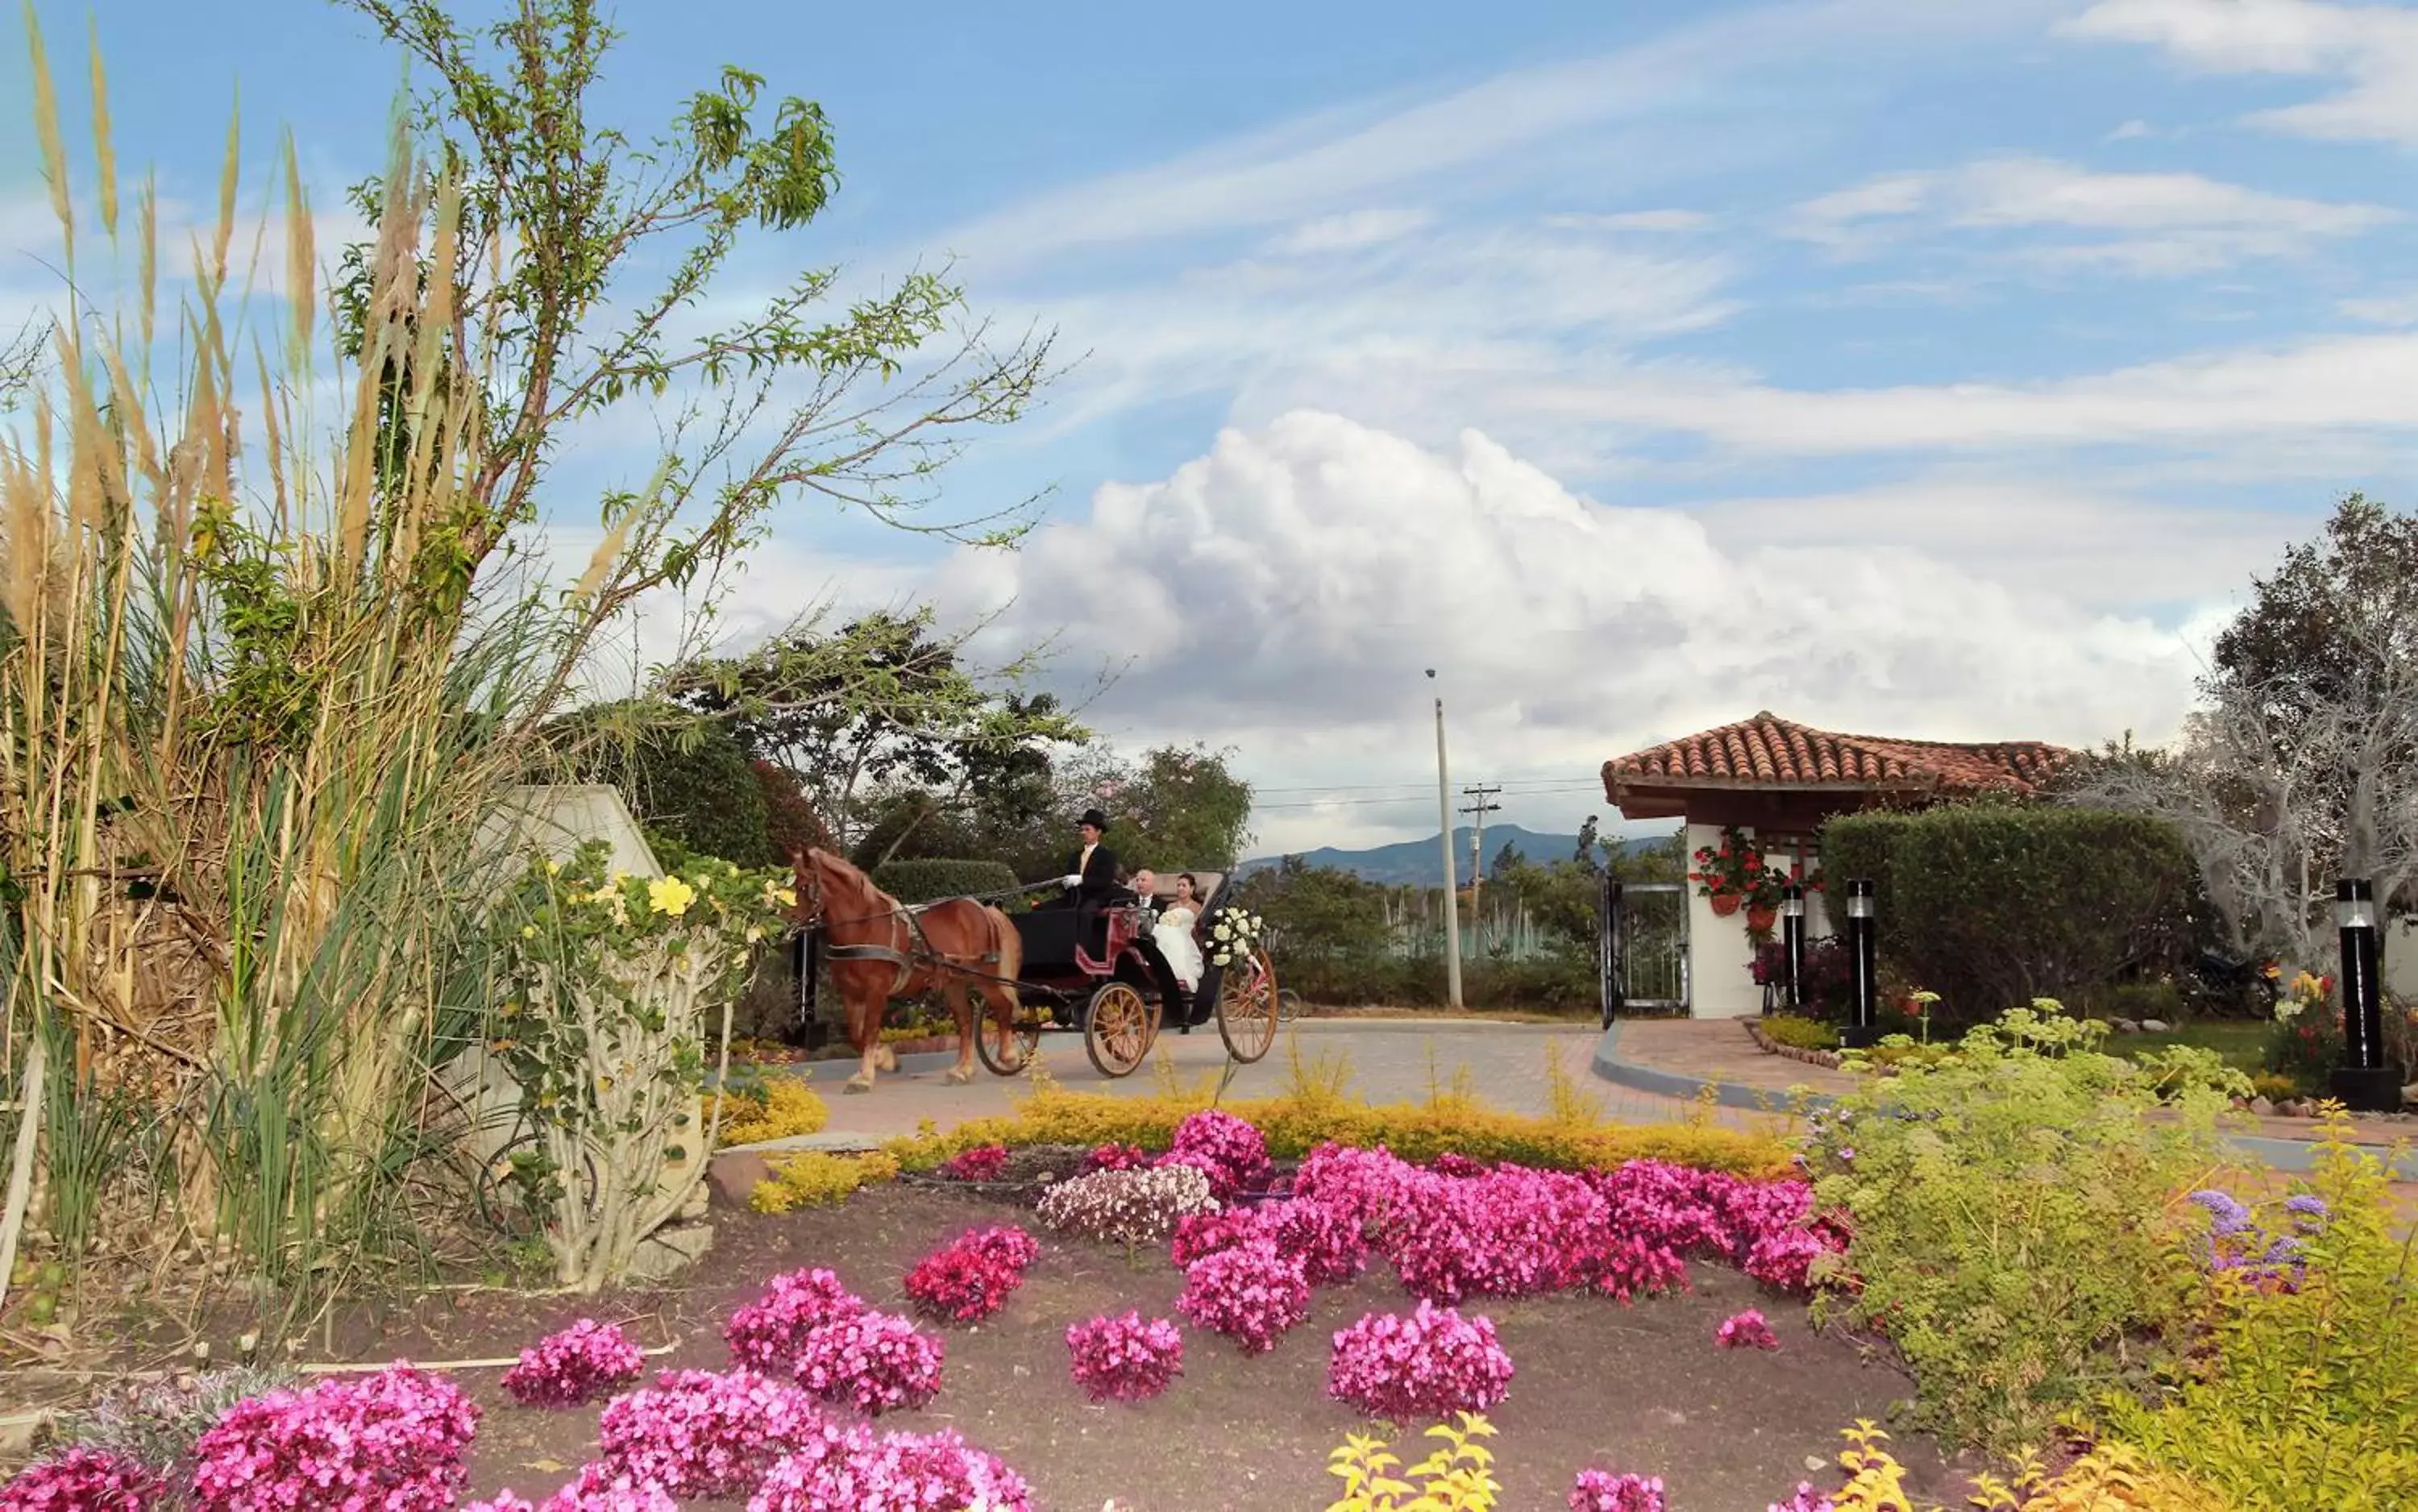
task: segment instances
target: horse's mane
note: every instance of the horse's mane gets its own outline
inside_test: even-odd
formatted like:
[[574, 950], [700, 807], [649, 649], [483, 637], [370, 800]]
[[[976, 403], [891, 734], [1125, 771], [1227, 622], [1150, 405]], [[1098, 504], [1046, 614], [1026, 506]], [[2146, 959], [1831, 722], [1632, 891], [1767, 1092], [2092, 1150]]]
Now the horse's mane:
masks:
[[825, 877], [827, 889], [834, 882], [853, 894], [850, 901], [856, 906], [870, 909], [885, 905], [895, 909], [897, 901], [875, 885], [867, 874], [844, 858], [814, 847], [803, 853], [804, 863]]

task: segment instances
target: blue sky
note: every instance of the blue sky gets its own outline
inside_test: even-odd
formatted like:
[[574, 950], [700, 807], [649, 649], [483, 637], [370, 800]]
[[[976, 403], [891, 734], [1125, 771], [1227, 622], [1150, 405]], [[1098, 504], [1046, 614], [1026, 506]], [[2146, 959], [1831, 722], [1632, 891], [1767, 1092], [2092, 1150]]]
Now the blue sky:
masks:
[[[1565, 832], [1601, 804], [1584, 789], [1605, 756], [1765, 708], [1828, 727], [1945, 738], [2165, 736], [2188, 707], [2196, 646], [2257, 571], [2351, 488], [2407, 502], [2418, 303], [2408, 152], [2418, 140], [2418, 10], [2262, 0], [1800, 0], [1783, 5], [925, 6], [905, 27], [873, 6], [625, 6], [606, 108], [640, 127], [731, 60], [823, 103], [837, 127], [844, 186], [824, 219], [754, 249], [741, 282], [837, 262], [867, 281], [951, 256], [977, 311], [1054, 328], [1078, 364], [1033, 422], [989, 440], [949, 479], [942, 507], [962, 514], [1050, 487], [1050, 520], [1015, 558], [968, 559], [800, 507], [740, 586], [729, 624], [760, 631], [826, 588], [856, 602], [926, 596], [957, 616], [999, 609], [997, 646], [1054, 636], [1070, 684], [1112, 660], [1126, 671], [1092, 711], [1123, 744], [1176, 738], [1226, 745], [1268, 792], [1260, 838], [1286, 848], [1432, 832], [1426, 666], [1438, 666], [1453, 717], [1456, 778], [1519, 787], [1505, 817]], [[171, 195], [206, 200], [234, 90], [260, 151], [290, 126], [321, 195], [377, 166], [400, 66], [360, 21], [317, 2], [266, 0], [237, 9], [106, 1], [96, 8], [125, 160], [156, 164]], [[0, 137], [0, 314], [40, 302], [38, 183], [23, 125]], [[649, 460], [595, 452], [560, 477], [573, 504]], [[81, 72], [84, 11], [39, 4], [61, 73]], [[23, 99], [23, 61], [7, 49], [0, 98]]]

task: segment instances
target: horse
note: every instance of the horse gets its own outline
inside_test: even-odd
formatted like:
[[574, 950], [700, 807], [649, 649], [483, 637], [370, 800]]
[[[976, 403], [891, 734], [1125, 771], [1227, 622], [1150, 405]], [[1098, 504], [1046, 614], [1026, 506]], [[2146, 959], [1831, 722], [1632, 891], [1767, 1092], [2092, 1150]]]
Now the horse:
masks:
[[1004, 1035], [1010, 1033], [1019, 1007], [1015, 984], [1021, 967], [1021, 938], [1002, 909], [966, 897], [910, 907], [880, 890], [862, 870], [834, 854], [810, 848], [794, 858], [799, 924], [822, 931], [834, 985], [846, 1010], [850, 1040], [862, 1059], [859, 1071], [845, 1083], [850, 1094], [871, 1091], [878, 1066], [895, 1071], [896, 1059], [880, 1042], [881, 1024], [891, 1000], [938, 988], [953, 1013], [958, 1035], [958, 1062], [944, 1075], [946, 1084], [961, 1085], [972, 1080], [976, 1021], [972, 999], [978, 992]]

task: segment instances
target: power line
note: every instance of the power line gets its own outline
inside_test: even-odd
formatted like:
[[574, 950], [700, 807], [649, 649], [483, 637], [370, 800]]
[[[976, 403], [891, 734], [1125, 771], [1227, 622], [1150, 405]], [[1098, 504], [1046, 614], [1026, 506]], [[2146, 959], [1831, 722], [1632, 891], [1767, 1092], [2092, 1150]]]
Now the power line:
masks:
[[[1396, 804], [1423, 801], [1425, 793], [1407, 793], [1400, 796], [1314, 799], [1267, 803], [1253, 802], [1254, 811], [1301, 809]], [[1600, 786], [1596, 784], [1575, 784], [1559, 787], [1526, 789], [1497, 788], [1492, 790], [1509, 798], [1526, 798], [1582, 792], [1600, 794]]]

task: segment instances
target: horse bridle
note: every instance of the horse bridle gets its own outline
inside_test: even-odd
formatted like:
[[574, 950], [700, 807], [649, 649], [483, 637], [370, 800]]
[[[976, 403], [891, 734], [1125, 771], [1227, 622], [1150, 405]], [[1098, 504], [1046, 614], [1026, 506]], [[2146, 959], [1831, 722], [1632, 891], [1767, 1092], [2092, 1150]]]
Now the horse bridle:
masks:
[[897, 971], [888, 994], [895, 997], [903, 990], [918, 968], [941, 962], [916, 918], [916, 909], [895, 902], [891, 909], [857, 918], [834, 921], [825, 916], [826, 903], [821, 869], [809, 862], [797, 869], [804, 873], [808, 885], [802, 893], [800, 928], [803, 933], [826, 932], [834, 924], [844, 924], [885, 919], [905, 924], [914, 955], [876, 944], [842, 944], [826, 939], [821, 950], [826, 958], [835, 962], [863, 961], [892, 964]]

